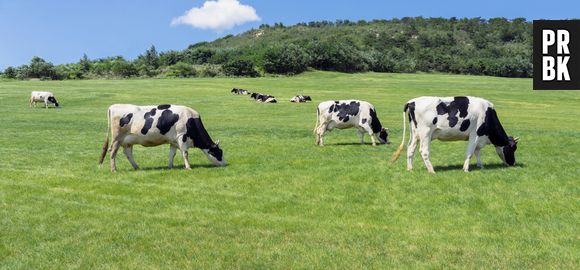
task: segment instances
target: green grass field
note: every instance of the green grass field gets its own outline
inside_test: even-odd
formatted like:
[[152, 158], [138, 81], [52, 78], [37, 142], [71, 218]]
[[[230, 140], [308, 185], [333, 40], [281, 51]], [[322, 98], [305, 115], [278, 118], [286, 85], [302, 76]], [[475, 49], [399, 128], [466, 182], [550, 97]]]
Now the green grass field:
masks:
[[[349, 74], [310, 72], [296, 77], [71, 81], [0, 81], [0, 110], [2, 117], [0, 144], [0, 269], [78, 268], [83, 269], [160, 269], [175, 268], [280, 269], [311, 268], [315, 269], [406, 268], [578, 269], [580, 265], [580, 165], [580, 91], [531, 91], [532, 79], [518, 79], [428, 74]], [[473, 160], [471, 173], [462, 172], [466, 142], [433, 142], [431, 155], [437, 175], [428, 174], [418, 154], [415, 158], [415, 170], [407, 173], [403, 157], [393, 164], [389, 160], [401, 140], [403, 104], [409, 99], [420, 95], [475, 95], [492, 100], [508, 135], [520, 136], [516, 167], [504, 168], [491, 145], [481, 151], [485, 169], [477, 169]], [[151, 148], [135, 147], [135, 159], [143, 169], [135, 172], [120, 151], [117, 173], [111, 173], [107, 162], [100, 168], [97, 163], [107, 130], [106, 109], [112, 103], [155, 104], [167, 103], [187, 105], [199, 111], [213, 140], [220, 139], [229, 167], [214, 167], [197, 148], [190, 151], [191, 171], [185, 171], [179, 154], [176, 158], [177, 169], [166, 170], [169, 146]], [[358, 145], [358, 133], [355, 129], [333, 131], [326, 136], [325, 147], [314, 146], [315, 108], [319, 101], [352, 98], [367, 100], [375, 105], [382, 123], [390, 129], [391, 145]], [[28, 98], [31, 90], [52, 90], [62, 105], [61, 109], [28, 108]], [[257, 104], [245, 96], [230, 95], [231, 87], [240, 87], [278, 96], [279, 104]], [[286, 101], [295, 94], [311, 94], [315, 102], [297, 105]]]

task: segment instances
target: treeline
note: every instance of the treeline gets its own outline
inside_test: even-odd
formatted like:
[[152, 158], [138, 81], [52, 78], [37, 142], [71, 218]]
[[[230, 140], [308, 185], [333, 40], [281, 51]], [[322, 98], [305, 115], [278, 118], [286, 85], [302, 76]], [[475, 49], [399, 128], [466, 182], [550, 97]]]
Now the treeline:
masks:
[[484, 19], [430, 18], [415, 17], [389, 20], [357, 21], [344, 20], [303, 23], [288, 27], [279, 22], [271, 26], [266, 24], [236, 36], [229, 35], [214, 41], [195, 44], [181, 51], [169, 51], [158, 53], [154, 45], [132, 61], [119, 56], [92, 60], [85, 55], [76, 63], [55, 65], [35, 56], [28, 65], [6, 68], [1, 75], [6, 78], [28, 79], [33, 78], [60, 80], [65, 79], [151, 77], [197, 77], [232, 76], [258, 76], [266, 74], [298, 74], [310, 68], [314, 69], [344, 72], [438, 72], [511, 77], [532, 77], [532, 24], [521, 18], [510, 20], [503, 18]]

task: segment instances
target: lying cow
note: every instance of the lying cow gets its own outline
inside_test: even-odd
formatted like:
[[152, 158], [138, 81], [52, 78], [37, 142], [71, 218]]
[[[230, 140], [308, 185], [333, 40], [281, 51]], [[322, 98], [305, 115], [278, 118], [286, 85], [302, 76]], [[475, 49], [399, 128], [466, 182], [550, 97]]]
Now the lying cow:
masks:
[[511, 166], [515, 165], [515, 154], [518, 140], [508, 136], [502, 127], [492, 103], [484, 99], [476, 97], [418, 97], [407, 102], [404, 108], [403, 117], [404, 124], [403, 131], [403, 140], [397, 151], [393, 155], [393, 162], [399, 157], [404, 147], [406, 120], [408, 115], [411, 128], [409, 145], [407, 151], [407, 169], [411, 171], [414, 152], [418, 142], [420, 142], [420, 152], [428, 171], [434, 173], [433, 167], [429, 159], [431, 141], [437, 139], [444, 141], [469, 140], [466, 155], [466, 159], [463, 166], [463, 171], [468, 172], [471, 158], [475, 153], [478, 168], [483, 168], [480, 158], [480, 151], [486, 144], [493, 144], [499, 156], [506, 165]]
[[274, 96], [257, 93], [252, 93], [250, 97], [254, 99], [258, 102], [269, 103], [277, 103], [277, 101], [275, 97]]
[[237, 88], [233, 88], [231, 91], [232, 94], [241, 95], [249, 95], [250, 93], [250, 92], [244, 89]]
[[290, 102], [301, 103], [307, 102], [308, 101], [312, 101], [311, 97], [310, 96], [296, 95], [298, 96], [294, 96], [291, 100], [290, 98]]
[[43, 102], [45, 106], [45, 108], [48, 108], [48, 104], [50, 103], [54, 104], [54, 106], [58, 108], [59, 104], [55, 98], [53, 94], [53, 93], [45, 91], [32, 91], [31, 94], [29, 101], [29, 106], [32, 107], [32, 106], [36, 107], [36, 103], [39, 102]]
[[169, 168], [173, 168], [173, 160], [177, 150], [180, 149], [186, 169], [191, 169], [188, 159], [188, 148], [193, 147], [201, 149], [212, 163], [219, 166], [227, 165], [219, 145], [219, 140], [214, 144], [202, 123], [199, 113], [192, 109], [187, 107], [175, 105], [143, 106], [138, 106], [126, 104], [114, 104], [108, 108], [108, 121], [110, 134], [107, 135], [102, 151], [99, 163], [103, 163], [109, 144], [109, 135], [111, 135], [110, 157], [111, 161], [111, 171], [116, 171], [115, 157], [120, 146], [124, 147], [124, 152], [134, 169], [139, 169], [133, 158], [132, 151], [132, 146], [136, 144], [150, 147], [165, 144], [170, 144], [169, 161]]
[[317, 120], [314, 132], [316, 135], [316, 144], [322, 146], [324, 145], [323, 139], [325, 132], [333, 130], [334, 128], [343, 129], [354, 127], [358, 128], [360, 133], [361, 144], [364, 144], [364, 134], [367, 133], [371, 136], [372, 146], [376, 145], [375, 136], [381, 143], [388, 144], [388, 129], [383, 128], [377, 116], [374, 106], [368, 102], [356, 100], [341, 100], [337, 101], [326, 101], [319, 104], [317, 108]]

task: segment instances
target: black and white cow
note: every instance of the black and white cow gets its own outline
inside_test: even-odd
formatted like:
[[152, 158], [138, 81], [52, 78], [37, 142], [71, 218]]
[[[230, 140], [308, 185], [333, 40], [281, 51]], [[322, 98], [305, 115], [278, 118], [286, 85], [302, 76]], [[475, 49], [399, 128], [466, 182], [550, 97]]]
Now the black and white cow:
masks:
[[48, 108], [48, 104], [50, 103], [54, 104], [54, 106], [58, 108], [59, 104], [55, 98], [53, 93], [45, 91], [32, 91], [30, 96], [29, 103], [30, 107], [34, 106], [35, 108], [37, 102], [43, 102], [45, 106], [45, 108]]
[[508, 136], [501, 124], [492, 103], [482, 98], [461, 96], [455, 97], [429, 97], [425, 96], [410, 100], [404, 105], [403, 120], [403, 140], [397, 151], [393, 154], [392, 161], [398, 159], [404, 147], [406, 121], [406, 117], [409, 116], [410, 132], [410, 139], [407, 151], [407, 169], [411, 171], [414, 152], [418, 142], [420, 143], [420, 152], [427, 169], [431, 173], [435, 172], [429, 159], [431, 141], [437, 139], [445, 141], [469, 140], [463, 170], [468, 173], [471, 156], [475, 154], [478, 167], [482, 168], [480, 157], [480, 151], [486, 144], [493, 144], [499, 156], [506, 165], [511, 166], [515, 165], [515, 155], [518, 139]]
[[321, 146], [325, 145], [323, 139], [325, 132], [333, 130], [334, 128], [343, 129], [354, 127], [358, 128], [360, 133], [361, 144], [364, 144], [364, 134], [366, 133], [370, 135], [373, 147], [376, 145], [375, 136], [382, 143], [388, 143], [388, 130], [382, 126], [377, 116], [376, 111], [373, 105], [365, 101], [355, 100], [340, 100], [338, 101], [326, 101], [319, 104], [317, 108], [317, 120], [314, 132], [316, 135], [316, 144]]
[[204, 127], [198, 112], [188, 107], [176, 105], [140, 106], [125, 104], [114, 104], [108, 108], [108, 118], [109, 130], [102, 151], [99, 164], [103, 163], [109, 144], [109, 134], [111, 138], [110, 157], [112, 172], [116, 171], [115, 157], [120, 146], [124, 147], [124, 152], [134, 169], [139, 169], [133, 158], [132, 149], [134, 144], [150, 147], [165, 144], [170, 144], [169, 159], [169, 168], [173, 168], [173, 160], [177, 150], [181, 151], [186, 169], [191, 169], [188, 159], [188, 148], [193, 147], [201, 149], [212, 163], [219, 166], [227, 165], [219, 145], [219, 139], [215, 144]]
[[290, 99], [290, 102], [301, 103], [309, 101], [313, 101], [312, 100], [310, 96], [298, 95]]
[[232, 94], [241, 95], [248, 95], [251, 93], [247, 90], [238, 88], [233, 88], [231, 91]]
[[253, 93], [249, 96], [258, 102], [269, 103], [277, 103], [276, 97], [269, 95], [257, 93]]

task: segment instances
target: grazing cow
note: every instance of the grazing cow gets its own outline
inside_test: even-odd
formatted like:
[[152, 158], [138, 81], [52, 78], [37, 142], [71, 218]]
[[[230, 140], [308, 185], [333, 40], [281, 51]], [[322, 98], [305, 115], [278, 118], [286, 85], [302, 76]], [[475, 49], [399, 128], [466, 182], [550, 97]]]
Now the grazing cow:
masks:
[[290, 98], [290, 102], [301, 103], [307, 102], [308, 101], [312, 101], [311, 97], [310, 96], [296, 95], [298, 96], [294, 96], [291, 100]]
[[249, 95], [250, 93], [250, 92], [244, 89], [237, 88], [233, 88], [231, 91], [232, 94], [241, 95]]
[[37, 102], [44, 102], [45, 106], [45, 108], [48, 108], [48, 104], [50, 103], [54, 104], [55, 107], [59, 107], [59, 104], [55, 98], [53, 94], [54, 93], [43, 91], [32, 91], [30, 96], [29, 103], [30, 107], [34, 106], [35, 108]]
[[108, 108], [108, 118], [109, 130], [102, 151], [99, 163], [102, 164], [106, 154], [109, 143], [109, 135], [111, 135], [110, 161], [112, 172], [116, 171], [115, 157], [120, 146], [124, 147], [124, 152], [134, 169], [139, 169], [133, 158], [132, 151], [132, 146], [136, 144], [148, 147], [157, 146], [163, 144], [170, 144], [169, 159], [169, 168], [173, 168], [173, 160], [177, 150], [180, 149], [186, 169], [191, 169], [188, 159], [188, 148], [193, 147], [201, 149], [212, 163], [219, 166], [227, 165], [219, 145], [219, 140], [214, 144], [202, 123], [199, 113], [192, 109], [187, 107], [175, 105], [143, 106], [138, 106], [126, 104], [114, 104]]
[[277, 101], [275, 97], [274, 96], [257, 93], [252, 93], [250, 97], [254, 99], [258, 102], [269, 103], [277, 103]]
[[460, 97], [419, 97], [408, 101], [404, 106], [403, 119], [403, 140], [397, 151], [393, 155], [393, 162], [399, 157], [404, 147], [406, 121], [406, 117], [409, 116], [410, 134], [410, 139], [407, 151], [407, 169], [411, 171], [414, 152], [418, 142], [420, 142], [420, 152], [427, 169], [431, 173], [435, 172], [429, 159], [430, 153], [429, 149], [431, 141], [437, 139], [444, 141], [469, 140], [463, 170], [468, 173], [470, 158], [475, 154], [478, 168], [483, 168], [480, 158], [480, 149], [490, 143], [494, 145], [499, 156], [506, 165], [511, 166], [515, 165], [515, 152], [517, 148], [518, 138], [509, 137], [504, 130], [498, 118], [493, 104], [483, 98], [458, 96]]
[[317, 108], [317, 121], [314, 131], [316, 135], [316, 145], [324, 146], [323, 137], [325, 132], [333, 130], [334, 128], [343, 129], [354, 127], [358, 128], [360, 133], [361, 144], [364, 144], [364, 134], [367, 133], [371, 136], [372, 146], [376, 145], [375, 136], [381, 143], [388, 144], [388, 129], [383, 128], [377, 116], [374, 106], [368, 102], [356, 100], [340, 100], [338, 101], [326, 101], [319, 104]]

